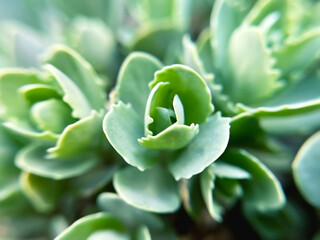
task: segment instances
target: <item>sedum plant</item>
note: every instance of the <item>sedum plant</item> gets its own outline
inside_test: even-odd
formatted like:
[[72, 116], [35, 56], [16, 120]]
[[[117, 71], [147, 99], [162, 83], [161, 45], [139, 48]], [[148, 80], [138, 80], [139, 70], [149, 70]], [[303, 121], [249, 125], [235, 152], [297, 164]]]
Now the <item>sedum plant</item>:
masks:
[[[222, 239], [245, 238], [280, 239], [319, 239], [318, 214], [320, 204], [318, 190], [319, 99], [319, 3], [314, 1], [290, 0], [173, 0], [136, 0], [106, 1], [98, 0], [85, 2], [52, 0], [40, 2], [26, 1], [0, 1], [0, 28], [3, 34], [0, 45], [0, 239], [54, 239], [58, 240], [89, 239]], [[11, 9], [25, 9], [22, 14]], [[31, 2], [41, 10], [35, 12]]]

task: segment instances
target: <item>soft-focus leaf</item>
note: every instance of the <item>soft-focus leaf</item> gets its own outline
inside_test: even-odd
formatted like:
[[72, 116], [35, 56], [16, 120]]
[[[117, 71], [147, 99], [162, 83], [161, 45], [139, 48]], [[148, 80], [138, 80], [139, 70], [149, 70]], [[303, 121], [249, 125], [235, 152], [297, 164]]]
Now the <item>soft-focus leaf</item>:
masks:
[[[98, 110], [105, 107], [106, 99], [106, 95], [103, 88], [103, 84], [101, 79], [97, 76], [90, 64], [83, 59], [78, 53], [69, 48], [59, 45], [52, 48], [46, 59], [46, 62], [54, 66], [62, 72], [69, 78], [70, 78], [83, 94], [87, 100], [92, 109]], [[60, 75], [51, 71], [56, 77]], [[61, 85], [63, 83], [57, 79]]]
[[320, 134], [318, 131], [304, 143], [297, 154], [294, 161], [292, 166], [293, 170], [293, 174], [295, 182], [298, 188], [306, 200], [312, 205], [320, 209], [320, 202], [319, 185], [318, 185], [320, 174], [319, 175], [320, 167], [319, 161], [320, 155], [320, 150], [319, 146], [320, 142]]
[[94, 155], [84, 154], [75, 158], [70, 159], [66, 160], [56, 159], [46, 159], [46, 152], [47, 148], [44, 146], [34, 144], [34, 145], [31, 144], [20, 151], [17, 156], [15, 162], [17, 166], [25, 171], [29, 172], [33, 174], [47, 178], [58, 180], [77, 176], [82, 174], [94, 167], [97, 163], [99, 159]]
[[97, 203], [100, 209], [110, 213], [124, 223], [124, 225], [132, 229], [136, 228], [140, 225], [145, 225], [151, 230], [160, 230], [164, 228], [164, 224], [157, 215], [142, 210], [134, 207], [128, 204], [117, 195], [113, 193], [101, 193], [97, 199]]
[[36, 209], [40, 212], [47, 212], [52, 211], [55, 207], [60, 193], [62, 189], [61, 182], [41, 177], [25, 172], [23, 172], [20, 177], [20, 185], [21, 183], [23, 193], [24, 193], [34, 207]]
[[66, 75], [58, 69], [51, 65], [46, 65], [46, 69], [53, 75], [56, 80], [61, 86], [64, 92], [64, 95], [63, 100], [67, 103], [69, 104], [73, 111], [72, 112], [72, 116], [75, 118], [84, 118], [90, 115], [92, 109], [88, 100], [86, 97], [77, 85]]
[[286, 116], [304, 113], [320, 108], [320, 98], [318, 92], [319, 87], [320, 89], [320, 77], [314, 76], [309, 79], [306, 79], [290, 86], [288, 86], [272, 98], [262, 104], [258, 107], [247, 107], [242, 104], [238, 104], [239, 108], [245, 111], [247, 111], [256, 116]]
[[217, 113], [208, 119], [208, 121], [200, 125], [200, 129], [198, 134], [188, 146], [184, 149], [177, 153], [176, 157], [168, 162], [169, 169], [175, 178], [177, 180], [183, 178], [188, 178], [203, 171], [207, 167], [217, 159], [219, 158], [226, 148], [229, 140], [229, 125], [230, 119], [221, 117], [221, 114]]
[[135, 166], [142, 170], [152, 167], [156, 163], [157, 159], [157, 154], [151, 150], [146, 149], [139, 144], [137, 140], [144, 135], [143, 119], [140, 119], [138, 115], [134, 110], [131, 105], [126, 105], [121, 102], [117, 104], [112, 106], [111, 110], [107, 113], [104, 119], [103, 124], [103, 129], [106, 136], [110, 143], [113, 147], [123, 158], [126, 162], [133, 166]]
[[180, 205], [180, 201], [177, 184], [167, 171], [161, 167], [154, 167], [151, 169], [142, 172], [132, 167], [128, 167], [117, 172], [114, 176], [114, 186], [119, 196], [129, 204], [138, 208], [148, 211], [162, 213], [167, 213], [176, 211]]
[[102, 111], [100, 112], [92, 111], [89, 116], [67, 126], [59, 137], [58, 141], [55, 147], [48, 149], [48, 158], [66, 158], [75, 156], [80, 154], [84, 152], [89, 152], [95, 150], [97, 150], [101, 143], [103, 135], [101, 127], [104, 113]]
[[98, 213], [86, 216], [78, 220], [74, 223], [58, 236], [54, 240], [75, 240], [73, 239], [82, 240], [86, 240], [95, 232], [102, 230], [112, 230], [116, 232], [122, 233], [124, 230], [123, 224], [110, 215], [106, 213]]
[[232, 86], [226, 86], [226, 92], [230, 93], [233, 100], [237, 102], [241, 102], [251, 104], [270, 96], [279, 89], [283, 85], [279, 81], [279, 71], [272, 68], [275, 61], [271, 56], [271, 52], [266, 48], [266, 44], [261, 31], [259, 28], [249, 27], [243, 27], [238, 29], [232, 34], [228, 51], [228, 58], [230, 62], [230, 66], [232, 73]]
[[12, 118], [17, 121], [25, 121], [28, 117], [28, 113], [30, 105], [26, 100], [23, 95], [19, 93], [19, 89], [23, 86], [28, 84], [37, 83], [41, 83], [41, 80], [36, 72], [28, 70], [16, 69], [14, 70], [3, 70], [0, 74], [0, 99], [1, 105], [4, 109], [5, 115], [10, 118]]
[[71, 116], [71, 111], [70, 107], [63, 102], [55, 99], [50, 99], [44, 101], [38, 102], [32, 105], [30, 110], [31, 118], [38, 128], [43, 131], [49, 131], [55, 133], [61, 133], [65, 127], [75, 121]]

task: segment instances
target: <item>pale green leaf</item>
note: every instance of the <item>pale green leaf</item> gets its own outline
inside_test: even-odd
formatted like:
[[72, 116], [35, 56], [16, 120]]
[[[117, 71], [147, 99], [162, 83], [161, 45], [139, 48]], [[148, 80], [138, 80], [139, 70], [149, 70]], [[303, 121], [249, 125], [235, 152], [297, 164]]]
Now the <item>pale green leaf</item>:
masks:
[[131, 53], [124, 61], [120, 70], [115, 91], [116, 96], [117, 100], [121, 100], [125, 103], [130, 103], [135, 111], [141, 116], [144, 116], [145, 108], [148, 97], [150, 91], [148, 87], [148, 83], [154, 78], [154, 73], [162, 67], [162, 65], [159, 60], [146, 53]]
[[49, 143], [53, 144], [58, 140], [59, 136], [58, 134], [53, 133], [49, 131], [39, 132], [31, 128], [30, 125], [17, 124], [12, 122], [7, 122], [3, 123], [4, 126], [5, 127], [13, 133], [19, 136], [27, 139], [44, 141]]
[[145, 226], [143, 226], [139, 228], [136, 233], [135, 238], [137, 240], [150, 240], [152, 239], [151, 236], [149, 229]]
[[113, 147], [123, 158], [126, 162], [133, 166], [137, 167], [142, 170], [152, 167], [156, 163], [157, 159], [157, 154], [154, 152], [141, 146], [137, 140], [144, 135], [143, 119], [140, 119], [138, 114], [134, 110], [131, 105], [126, 105], [121, 102], [117, 104], [112, 106], [111, 110], [107, 113], [104, 119], [103, 124], [103, 129], [106, 136], [110, 143]]
[[19, 88], [19, 92], [23, 94], [26, 99], [31, 103], [35, 103], [36, 102], [45, 100], [53, 98], [57, 99], [61, 99], [61, 97], [57, 90], [52, 86], [51, 86], [48, 84], [34, 83], [36, 84], [26, 84]]
[[184, 147], [191, 142], [194, 137], [198, 134], [199, 130], [199, 126], [197, 123], [196, 125], [192, 124], [190, 126], [175, 124], [174, 124], [169, 127], [158, 134], [154, 136], [148, 135], [139, 139], [138, 140], [138, 141], [142, 146], [147, 148], [152, 149], [174, 150], [179, 149]]
[[230, 64], [230, 68], [232, 72], [232, 86], [226, 86], [226, 92], [230, 93], [233, 101], [242, 102], [250, 105], [251, 104], [264, 99], [270, 96], [282, 87], [282, 83], [278, 79], [280, 74], [278, 70], [273, 69], [273, 65], [275, 61], [272, 57], [270, 50], [267, 49], [265, 40], [260, 29], [255, 27], [241, 27], [234, 32], [231, 37], [228, 49], [228, 57]]
[[55, 240], [86, 240], [95, 232], [102, 230], [112, 230], [121, 233], [125, 230], [122, 223], [110, 215], [106, 213], [95, 213], [97, 214], [92, 214], [84, 217], [80, 219], [75, 222], [69, 227], [55, 238]]
[[169, 169], [177, 181], [178, 179], [185, 178], [189, 178], [196, 174], [201, 172], [212, 163], [219, 158], [221, 154], [225, 151], [229, 140], [229, 125], [230, 119], [221, 117], [221, 113], [217, 113], [208, 119], [208, 121], [200, 125], [200, 129], [198, 134], [188, 146], [184, 149], [177, 153], [175, 157], [168, 162]]
[[[165, 95], [169, 97], [167, 98], [161, 95], [157, 97], [159, 102], [166, 105], [160, 107], [172, 108], [173, 99], [176, 94], [178, 95], [182, 103], [184, 109], [185, 123], [187, 125], [194, 123], [200, 123], [204, 122], [207, 118], [213, 111], [214, 108], [211, 102], [211, 93], [204, 79], [200, 75], [190, 68], [184, 65], [177, 65], [173, 65], [165, 67], [159, 71], [156, 72], [154, 79], [149, 85], [152, 89], [159, 83], [167, 83], [167, 87], [166, 91], [170, 91]], [[156, 106], [150, 106], [151, 108]], [[173, 92], [170, 94], [168, 93]]]
[[320, 174], [320, 166], [319, 162], [320, 154], [320, 132], [318, 132], [310, 137], [302, 146], [298, 152], [295, 158], [292, 166], [294, 179], [297, 186], [304, 198], [312, 205], [320, 209], [320, 204], [319, 183], [318, 185]]
[[238, 104], [239, 108], [252, 114], [258, 116], [286, 116], [304, 113], [320, 108], [320, 98], [318, 89], [320, 88], [320, 79], [318, 76], [314, 76], [309, 79], [306, 79], [290, 86], [288, 86], [272, 98], [256, 107], [249, 107], [242, 104]]
[[164, 224], [158, 216], [152, 213], [150, 213], [134, 207], [128, 204], [117, 195], [113, 193], [102, 193], [98, 196], [97, 203], [100, 209], [110, 213], [117, 218], [123, 222], [125, 226], [131, 229], [135, 229], [141, 225], [145, 225], [151, 230], [160, 230], [164, 228]]
[[19, 152], [16, 157], [15, 162], [17, 166], [27, 172], [43, 177], [57, 180], [69, 178], [77, 176], [82, 174], [90, 170], [96, 165], [99, 160], [96, 155], [91, 155], [85, 154], [72, 159], [65, 160], [57, 159], [46, 159], [46, 152], [47, 148], [44, 146], [33, 144], [35, 145], [30, 144]]
[[[66, 47], [62, 45], [56, 45], [49, 52], [45, 61], [46, 62], [54, 66], [66, 75], [80, 90], [87, 100], [91, 108], [97, 110], [105, 108], [106, 99], [106, 95], [104, 89], [102, 80], [96, 74], [90, 64], [83, 59], [79, 54], [71, 49]], [[63, 84], [59, 81], [61, 85]]]
[[118, 232], [113, 230], [100, 230], [96, 231], [87, 238], [87, 240], [108, 240], [106, 239], [115, 240], [130, 240], [130, 238], [127, 234]]
[[243, 169], [233, 165], [227, 163], [221, 162], [217, 161], [219, 162], [214, 162], [213, 164], [208, 167], [208, 171], [210, 171], [212, 175], [214, 175], [220, 178], [240, 179], [248, 179], [251, 177], [250, 173], [249, 173]]
[[4, 114], [8, 117], [18, 121], [26, 121], [28, 118], [30, 104], [19, 91], [20, 88], [25, 85], [35, 83], [41, 83], [41, 80], [36, 72], [28, 70], [16, 69], [12, 69], [6, 70], [1, 71], [0, 76], [0, 101], [1, 105], [4, 109]]
[[59, 195], [62, 189], [62, 183], [51, 179], [45, 178], [31, 174], [26, 172], [22, 172], [20, 176], [20, 182], [23, 192], [34, 207], [37, 211], [42, 212], [49, 212], [53, 210], [56, 206]]
[[258, 211], [263, 212], [277, 210], [283, 207], [286, 201], [285, 196], [280, 183], [270, 170], [267, 168], [256, 158], [254, 156], [243, 150], [230, 150], [223, 155], [223, 160], [228, 163], [239, 167], [250, 173], [251, 177], [250, 179], [246, 179], [241, 181], [241, 185], [243, 186], [244, 194], [243, 200], [245, 205]]
[[99, 112], [99, 113], [93, 110], [89, 116], [82, 119], [74, 123], [69, 125], [64, 129], [57, 142], [56, 146], [48, 149], [48, 158], [66, 158], [75, 156], [80, 154], [84, 152], [88, 152], [93, 151], [98, 149], [101, 144], [103, 137], [103, 133], [101, 127], [104, 115], [103, 111]]
[[163, 167], [157, 166], [142, 172], [131, 166], [117, 172], [114, 176], [114, 187], [121, 198], [129, 204], [135, 207], [148, 211], [160, 213], [167, 213], [176, 211], [180, 205], [180, 200], [177, 183]]
[[58, 69], [51, 65], [46, 65], [45, 68], [46, 69], [53, 75], [56, 80], [61, 86], [64, 92], [63, 100], [67, 103], [69, 104], [73, 111], [72, 112], [72, 116], [76, 118], [84, 118], [90, 115], [92, 109], [88, 100], [79, 87], [66, 75]]
[[212, 174], [209, 171], [205, 171], [201, 174], [200, 179], [200, 186], [202, 195], [205, 203], [209, 212], [209, 213], [213, 219], [219, 222], [223, 221], [222, 217], [223, 212], [224, 214], [224, 208], [218, 203], [214, 200], [213, 193], [215, 186], [215, 182], [216, 176]]
[[39, 130], [45, 131], [49, 131], [53, 133], [57, 133], [58, 134], [62, 132], [65, 127], [75, 121], [71, 116], [71, 111], [70, 107], [63, 102], [59, 100], [55, 99], [50, 99], [44, 101], [38, 102], [32, 105], [30, 111], [31, 119], [36, 125]]

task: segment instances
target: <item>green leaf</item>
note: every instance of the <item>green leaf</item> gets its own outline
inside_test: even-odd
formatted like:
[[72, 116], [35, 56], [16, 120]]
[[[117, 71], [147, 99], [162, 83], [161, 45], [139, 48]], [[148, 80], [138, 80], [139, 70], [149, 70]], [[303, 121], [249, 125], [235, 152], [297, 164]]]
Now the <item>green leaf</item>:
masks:
[[54, 87], [47, 84], [43, 84], [37, 83], [35, 84], [27, 84], [19, 88], [19, 92], [23, 94], [26, 99], [32, 104], [36, 102], [42, 101], [53, 98], [57, 99], [61, 99], [61, 97], [57, 90]]
[[120, 101], [118, 104], [112, 106], [111, 110], [107, 113], [104, 119], [103, 124], [103, 129], [106, 136], [110, 143], [113, 147], [122, 157], [127, 163], [133, 166], [138, 167], [141, 171], [151, 167], [156, 163], [157, 159], [157, 153], [143, 147], [139, 144], [137, 140], [144, 135], [143, 119], [139, 118], [138, 114], [134, 110], [131, 105], [126, 105]]
[[142, 146], [147, 148], [152, 149], [174, 150], [179, 149], [184, 147], [191, 142], [194, 137], [198, 134], [199, 130], [199, 126], [198, 124], [196, 125], [192, 124], [189, 126], [182, 125], [176, 124], [174, 124], [169, 127], [160, 133], [155, 136], [147, 135], [147, 137], [143, 137], [139, 139], [138, 140], [138, 141]]
[[102, 240], [106, 239], [119, 240], [130, 240], [130, 238], [127, 234], [123, 233], [121, 233], [111, 230], [99, 230], [90, 235], [87, 239], [88, 240]]
[[58, 180], [74, 177], [82, 174], [88, 171], [96, 165], [99, 160], [96, 156], [92, 155], [85, 154], [77, 157], [66, 160], [56, 159], [46, 159], [46, 152], [47, 148], [44, 146], [35, 144], [33, 145], [31, 144], [20, 151], [17, 155], [15, 162], [18, 167], [27, 172], [40, 176], [47, 178]]
[[214, 62], [218, 69], [222, 70], [227, 76], [228, 72], [228, 68], [227, 51], [231, 35], [234, 31], [241, 23], [243, 19], [246, 15], [255, 1], [251, 1], [243, 0], [239, 1], [231, 0], [219, 0], [215, 2], [212, 12], [210, 23], [212, 37], [211, 42], [214, 54]]
[[201, 172], [212, 163], [219, 158], [226, 148], [229, 140], [229, 125], [230, 119], [221, 117], [221, 113], [217, 113], [208, 119], [208, 121], [200, 125], [200, 129], [198, 134], [188, 146], [180, 152], [178, 152], [176, 156], [168, 162], [169, 169], [177, 181], [178, 179], [185, 178], [189, 178], [196, 174]]
[[[159, 106], [157, 103], [157, 106], [162, 107], [170, 108], [172, 105], [174, 96], [178, 95], [182, 103], [184, 109], [185, 123], [187, 125], [194, 123], [200, 123], [204, 122], [207, 118], [213, 111], [214, 108], [211, 102], [211, 93], [205, 81], [201, 77], [200, 75], [190, 68], [186, 66], [177, 64], [165, 67], [161, 70], [156, 73], [154, 79], [149, 86], [153, 89], [159, 82], [168, 83], [166, 91], [172, 91], [170, 98], [168, 99], [161, 96], [158, 97], [160, 102], [164, 104], [170, 104], [170, 106]], [[165, 94], [169, 96], [169, 93]], [[149, 111], [152, 112], [152, 109]]]
[[128, 204], [117, 195], [113, 193], [102, 193], [98, 196], [97, 203], [100, 209], [110, 213], [122, 222], [123, 222], [125, 226], [131, 229], [135, 229], [141, 225], [145, 225], [151, 230], [160, 230], [164, 228], [164, 224], [158, 216], [152, 213], [150, 213], [134, 207]]
[[318, 76], [314, 76], [309, 79], [306, 79], [290, 86], [288, 86], [269, 100], [265, 102], [258, 107], [248, 107], [238, 103], [238, 107], [243, 110], [249, 112], [253, 115], [258, 116], [285, 116], [299, 114], [308, 112], [320, 108], [320, 98], [318, 92], [320, 85], [320, 79]]
[[22, 172], [20, 178], [20, 182], [23, 192], [37, 211], [42, 212], [48, 212], [52, 211], [55, 207], [60, 193], [62, 189], [61, 183], [54, 180], [49, 179], [34, 175], [26, 172]]
[[180, 195], [183, 202], [184, 207], [188, 214], [194, 219], [200, 219], [203, 208], [203, 201], [201, 196], [201, 192], [199, 186], [200, 185], [198, 176], [195, 176], [189, 179], [182, 179], [179, 183]]
[[208, 171], [204, 171], [200, 176], [200, 186], [202, 195], [205, 203], [210, 214], [212, 218], [218, 222], [222, 222], [222, 214], [224, 213], [224, 209], [219, 203], [214, 200], [213, 192], [215, 188], [215, 182], [216, 176], [212, 174]]
[[6, 122], [2, 124], [5, 127], [13, 133], [19, 135], [17, 136], [22, 137], [30, 140], [38, 140], [46, 142], [53, 144], [58, 140], [59, 136], [58, 134], [53, 133], [49, 131], [39, 132], [31, 128], [31, 126], [22, 124], [18, 124], [11, 122]]
[[153, 239], [151, 237], [151, 235], [148, 228], [145, 226], [143, 226], [139, 228], [136, 233], [135, 238], [137, 240], [149, 240]]
[[[105, 94], [102, 80], [97, 76], [90, 64], [83, 59], [79, 54], [71, 49], [66, 47], [62, 45], [56, 45], [51, 49], [46, 58], [46, 62], [54, 66], [66, 75], [79, 89], [83, 94], [87, 100], [92, 109], [98, 110], [104, 108], [105, 108], [106, 98], [106, 94]], [[61, 85], [63, 84], [59, 81]]]
[[40, 130], [53, 132], [54, 133], [61, 133], [65, 127], [75, 121], [71, 116], [71, 111], [70, 107], [63, 102], [59, 100], [55, 99], [51, 99], [39, 102], [32, 105], [30, 112], [31, 118], [36, 125]]
[[176, 26], [172, 26], [172, 24], [166, 22], [161, 24], [152, 24], [143, 28], [139, 31], [135, 40], [132, 45], [132, 49], [136, 51], [140, 51], [147, 52], [159, 58], [159, 59], [163, 59], [170, 48], [181, 42], [182, 33]]
[[101, 127], [104, 115], [104, 112], [97, 112], [93, 110], [89, 116], [82, 119], [74, 123], [67, 126], [59, 137], [58, 141], [55, 147], [48, 149], [48, 158], [67, 158], [75, 156], [80, 154], [84, 152], [88, 152], [96, 150], [101, 144], [102, 139], [103, 135]]
[[58, 236], [54, 240], [75, 240], [73, 239], [82, 240], [87, 240], [92, 234], [101, 230], [112, 230], [116, 232], [122, 233], [124, 230], [123, 224], [110, 215], [106, 213], [95, 213], [97, 214], [92, 214], [84, 217], [78, 220], [74, 223]]
[[28, 70], [16, 69], [11, 70], [5, 70], [1, 71], [0, 76], [0, 101], [1, 105], [4, 109], [4, 112], [7, 117], [12, 118], [17, 121], [26, 121], [28, 118], [30, 104], [19, 91], [20, 88], [25, 85], [35, 83], [41, 83], [41, 80], [36, 72]]
[[273, 65], [275, 61], [271, 56], [271, 52], [267, 49], [263, 34], [259, 28], [253, 27], [243, 27], [236, 30], [232, 35], [228, 51], [228, 58], [229, 60], [233, 78], [231, 87], [226, 86], [226, 92], [230, 93], [233, 100], [239, 102], [250, 104], [260, 101], [270, 96], [282, 87], [282, 83], [278, 79], [280, 74], [278, 70], [273, 69]]
[[310, 137], [302, 146], [298, 152], [294, 160], [292, 167], [294, 179], [297, 186], [304, 198], [312, 205], [320, 209], [320, 200], [319, 187], [318, 183], [320, 175], [319, 176], [320, 166], [319, 161], [320, 153], [319, 149], [320, 139], [320, 132], [318, 132]]
[[160, 166], [141, 172], [135, 168], [129, 167], [119, 171], [114, 176], [114, 186], [119, 196], [129, 204], [135, 207], [148, 211], [160, 213], [167, 213], [176, 211], [180, 205], [180, 199], [177, 184], [167, 171]]
[[233, 165], [227, 163], [221, 162], [217, 161], [219, 162], [215, 162], [208, 167], [208, 172], [209, 170], [211, 174], [221, 178], [240, 179], [247, 179], [251, 178], [251, 177], [250, 173], [249, 173], [243, 169]]
[[46, 65], [45, 68], [47, 70], [53, 75], [56, 80], [61, 86], [64, 92], [64, 95], [63, 100], [67, 103], [69, 104], [73, 111], [72, 112], [72, 116], [75, 118], [84, 118], [90, 115], [92, 109], [88, 100], [81, 90], [68, 76], [63, 73], [58, 69], [51, 65]]
[[242, 180], [241, 184], [243, 187], [244, 192], [244, 196], [243, 200], [245, 205], [258, 211], [263, 212], [275, 210], [279, 209], [283, 207], [286, 201], [285, 196], [280, 183], [270, 170], [269, 170], [256, 158], [252, 155], [245, 151], [240, 149], [241, 150], [230, 150], [223, 155], [223, 161], [228, 163], [239, 167], [250, 173], [251, 177], [250, 179]]
[[132, 107], [140, 116], [144, 115], [146, 103], [149, 95], [150, 91], [148, 87], [148, 83], [153, 79], [154, 73], [162, 67], [162, 65], [159, 60], [148, 54], [135, 52], [130, 54], [125, 60], [122, 65], [119, 74], [115, 90], [116, 98], [121, 101], [125, 103], [130, 103]]

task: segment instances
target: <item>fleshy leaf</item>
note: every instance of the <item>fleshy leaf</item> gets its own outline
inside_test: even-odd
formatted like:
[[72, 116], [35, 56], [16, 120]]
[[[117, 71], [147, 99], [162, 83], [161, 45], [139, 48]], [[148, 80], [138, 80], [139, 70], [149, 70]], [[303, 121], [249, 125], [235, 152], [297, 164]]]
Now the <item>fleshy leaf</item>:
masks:
[[21, 87], [27, 84], [36, 83], [41, 83], [41, 80], [37, 74], [33, 71], [15, 69], [13, 70], [8, 70], [0, 72], [0, 98], [1, 106], [3, 106], [6, 116], [22, 121], [28, 118], [30, 104], [19, 91], [20, 87]]
[[320, 208], [320, 203], [319, 184], [318, 184], [320, 176], [319, 172], [320, 170], [319, 158], [320, 156], [320, 132], [317, 132], [304, 143], [298, 152], [296, 156], [292, 166], [294, 179], [297, 186], [301, 193], [307, 201], [315, 207]]
[[159, 60], [155, 58], [148, 54], [142, 53], [131, 53], [125, 60], [120, 70], [115, 92], [117, 99], [126, 103], [130, 103], [135, 111], [141, 116], [143, 116], [145, 111], [145, 107], [148, 97], [150, 91], [148, 87], [148, 83], [153, 79], [154, 73], [162, 67], [162, 65]]
[[70, 105], [73, 111], [72, 113], [73, 117], [78, 118], [84, 118], [90, 115], [92, 109], [86, 97], [81, 91], [78, 87], [68, 76], [63, 73], [58, 69], [51, 65], [46, 65], [45, 68], [53, 75], [56, 80], [61, 86], [65, 94], [63, 98], [64, 101]]
[[215, 64], [219, 69], [224, 70], [224, 73], [227, 74], [228, 68], [226, 68], [228, 62], [227, 59], [227, 54], [226, 54], [231, 36], [235, 29], [240, 25], [242, 20], [251, 7], [255, 1], [247, 0], [236, 1], [234, 0], [219, 0], [215, 2], [210, 21], [211, 29], [213, 35], [211, 40], [211, 44], [213, 49], [214, 55], [214, 60]]
[[[79, 54], [71, 49], [66, 47], [62, 45], [58, 45], [53, 47], [47, 57], [46, 62], [54, 66], [66, 75], [79, 89], [83, 94], [87, 100], [89, 104], [93, 109], [97, 110], [101, 109], [105, 107], [106, 99], [106, 95], [104, 91], [103, 84], [102, 80], [97, 76], [90, 64], [83, 59]], [[61, 86], [63, 84], [60, 82]]]
[[115, 173], [113, 182], [116, 190], [120, 197], [129, 204], [135, 207], [148, 211], [160, 213], [167, 213], [176, 211], [180, 205], [180, 200], [177, 183], [173, 179], [166, 170], [158, 166], [144, 171], [142, 172], [132, 167], [128, 167]]
[[137, 231], [135, 236], [137, 238], [135, 239], [142, 240], [150, 240], [152, 239], [151, 236], [149, 229], [145, 226], [140, 227]]
[[259, 28], [253, 27], [241, 27], [234, 32], [230, 40], [230, 44], [228, 50], [228, 56], [233, 78], [231, 87], [226, 86], [226, 91], [230, 93], [233, 100], [237, 102], [242, 102], [247, 104], [251, 104], [270, 96], [278, 90], [283, 85], [279, 81], [279, 71], [272, 68], [275, 61], [271, 56], [271, 52], [266, 48], [266, 44], [264, 41], [263, 34]]
[[74, 177], [82, 174], [94, 167], [97, 163], [99, 159], [93, 155], [86, 155], [78, 156], [75, 158], [66, 160], [54, 159], [46, 159], [46, 152], [47, 148], [44, 146], [34, 144], [34, 145], [31, 144], [20, 151], [17, 155], [15, 162], [17, 166], [25, 171], [47, 178], [58, 180], [63, 179]]
[[106, 136], [110, 143], [113, 147], [123, 158], [127, 163], [133, 166], [138, 167], [141, 171], [151, 167], [156, 163], [157, 159], [157, 154], [154, 152], [143, 147], [139, 144], [137, 140], [144, 135], [143, 119], [140, 119], [138, 115], [134, 110], [131, 105], [126, 105], [121, 102], [117, 104], [112, 106], [111, 110], [107, 113], [104, 119], [103, 124], [103, 129]]
[[279, 116], [292, 115], [304, 113], [320, 108], [320, 99], [318, 91], [320, 87], [320, 79], [318, 76], [314, 76], [309, 79], [306, 79], [298, 83], [291, 86], [288, 86], [272, 98], [264, 103], [258, 107], [248, 107], [242, 104], [238, 104], [238, 107], [243, 110], [249, 112], [253, 115], [258, 116]]
[[71, 111], [70, 107], [63, 102], [59, 100], [54, 99], [50, 99], [44, 101], [38, 102], [32, 105], [31, 110], [31, 118], [40, 130], [53, 132], [54, 133], [61, 133], [65, 127], [75, 121], [71, 116]]
[[220, 178], [240, 179], [248, 179], [251, 177], [250, 173], [249, 173], [243, 169], [233, 165], [227, 163], [221, 162], [220, 163], [219, 161], [214, 163], [208, 167], [208, 171], [210, 171], [212, 175], [214, 175]]
[[130, 240], [130, 236], [129, 238], [128, 234], [122, 233], [116, 231], [110, 230], [98, 230], [100, 231], [96, 231], [87, 238], [87, 240], [104, 240], [108, 239], [117, 240]]
[[243, 169], [251, 174], [251, 179], [242, 180], [242, 184], [244, 192], [244, 198], [243, 198], [245, 206], [249, 206], [254, 209], [261, 212], [270, 211], [279, 209], [284, 206], [286, 201], [284, 193], [281, 186], [279, 182], [270, 170], [269, 170], [256, 158], [254, 156], [243, 150], [230, 150], [224, 154], [222, 159], [226, 162], [233, 165], [237, 166]]
[[33, 140], [39, 140], [51, 143], [55, 143], [58, 140], [59, 136], [60, 135], [50, 132], [51, 131], [38, 132], [31, 128], [30, 127], [29, 125], [16, 124], [12, 122], [5, 122], [3, 125], [9, 130], [14, 133], [22, 137]]
[[33, 205], [35, 209], [40, 212], [48, 212], [54, 209], [55, 205], [57, 202], [59, 194], [62, 189], [62, 184], [57, 181], [37, 176], [26, 172], [22, 172], [20, 178], [20, 183], [22, 187], [22, 190], [26, 196]]
[[192, 141], [193, 138], [198, 134], [199, 130], [199, 125], [197, 124], [198, 125], [191, 124], [190, 126], [175, 124], [174, 124], [169, 127], [160, 133], [155, 136], [147, 135], [147, 137], [143, 137], [139, 139], [138, 140], [140, 144], [144, 147], [151, 149], [160, 149], [173, 150], [182, 148]]
[[152, 230], [159, 230], [164, 228], [164, 224], [158, 216], [154, 214], [150, 213], [134, 207], [128, 204], [117, 195], [113, 193], [101, 193], [98, 197], [97, 201], [98, 207], [102, 210], [110, 213], [124, 223], [124, 225], [132, 229], [136, 228], [140, 225], [145, 225]]
[[204, 122], [207, 118], [213, 111], [213, 106], [211, 103], [211, 93], [205, 81], [201, 77], [200, 75], [190, 68], [184, 65], [170, 65], [172, 66], [165, 67], [161, 70], [156, 72], [154, 79], [149, 86], [153, 89], [159, 82], [169, 83], [167, 91], [173, 91], [172, 99], [167, 100], [172, 104], [174, 96], [177, 94], [181, 101], [184, 109], [185, 123], [187, 125], [199, 123]]
[[101, 127], [103, 118], [103, 112], [97, 112], [93, 110], [89, 116], [67, 126], [59, 137], [58, 141], [55, 147], [48, 149], [48, 158], [66, 158], [75, 156], [85, 152], [91, 151], [97, 148], [101, 143], [103, 135]]
[[75, 222], [63, 232], [56, 237], [55, 240], [75, 240], [73, 239], [82, 240], [86, 240], [95, 232], [102, 230], [112, 230], [121, 233], [125, 230], [122, 223], [110, 215], [106, 213], [95, 213], [97, 214], [92, 214], [84, 217], [80, 219]]
[[45, 100], [53, 98], [60, 99], [61, 99], [61, 96], [60, 95], [54, 87], [47, 84], [42, 84], [39, 83], [35, 84], [27, 84], [19, 88], [19, 92], [23, 94], [26, 99], [31, 103], [35, 103], [36, 102]]
[[188, 178], [203, 171], [207, 167], [217, 159], [219, 158], [226, 148], [229, 140], [229, 125], [230, 119], [221, 117], [220, 112], [207, 119], [208, 121], [200, 125], [200, 129], [198, 134], [189, 145], [168, 162], [169, 169], [177, 181], [178, 179], [184, 178]]
[[216, 176], [212, 174], [208, 171], [205, 171], [201, 174], [200, 179], [200, 185], [203, 198], [205, 203], [212, 218], [219, 222], [223, 221], [222, 220], [222, 215], [224, 211], [223, 207], [214, 200], [213, 193], [215, 186], [215, 182]]

